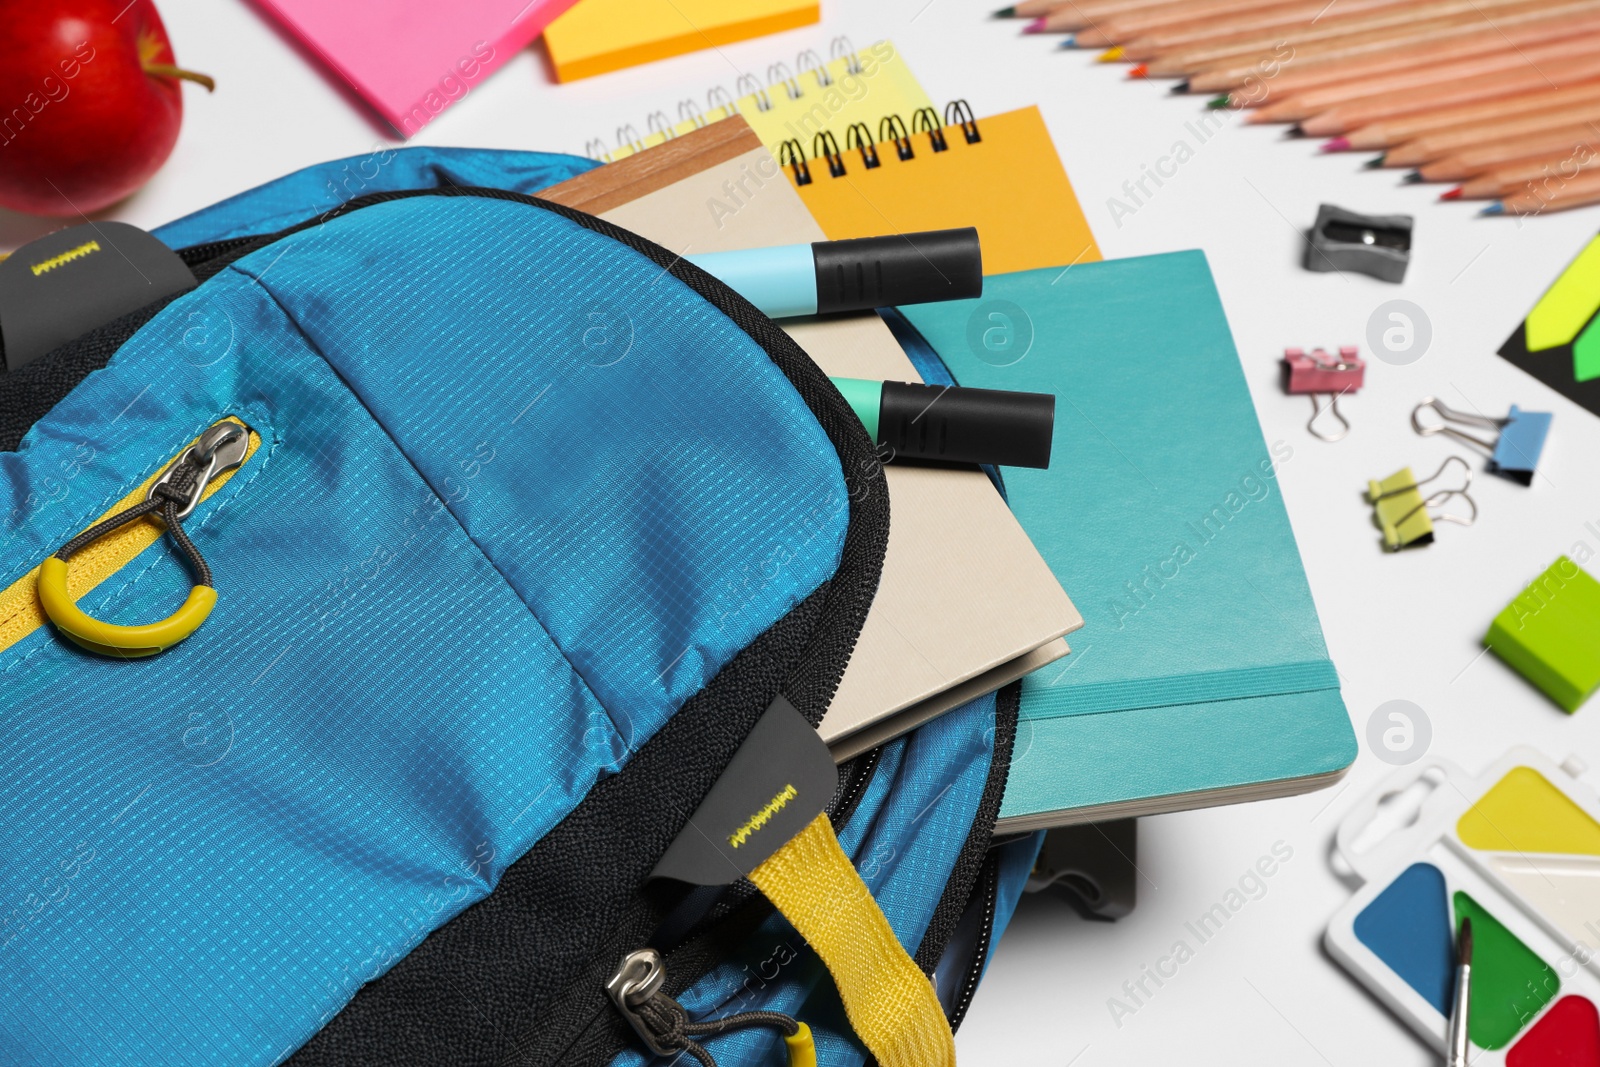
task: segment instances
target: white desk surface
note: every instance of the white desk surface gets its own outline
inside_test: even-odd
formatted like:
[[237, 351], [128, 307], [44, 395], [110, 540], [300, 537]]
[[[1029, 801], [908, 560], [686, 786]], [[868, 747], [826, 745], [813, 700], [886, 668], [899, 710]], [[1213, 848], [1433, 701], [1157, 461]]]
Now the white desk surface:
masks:
[[[767, 64], [847, 33], [858, 46], [891, 38], [936, 101], [966, 97], [979, 115], [1039, 103], [1107, 258], [1201, 247], [1210, 257], [1267, 439], [1294, 446], [1280, 480], [1358, 737], [1375, 707], [1397, 697], [1417, 702], [1432, 720], [1434, 751], [1475, 772], [1517, 742], [1537, 746], [1558, 761], [1574, 751], [1600, 769], [1600, 707], [1566, 717], [1479, 646], [1488, 622], [1539, 570], [1581, 543], [1600, 555], [1600, 422], [1493, 354], [1557, 273], [1600, 226], [1596, 207], [1529, 221], [1476, 218], [1474, 206], [1433, 203], [1440, 187], [1398, 185], [1396, 172], [1361, 172], [1358, 156], [1317, 158], [1316, 141], [1284, 142], [1281, 130], [1230, 124], [1202, 145], [1184, 126], [1202, 112], [1197, 97], [1168, 97], [1166, 82], [1131, 83], [1084, 52], [1058, 53], [1055, 38], [1019, 38], [1020, 23], [984, 17], [997, 0], [825, 0], [823, 24], [563, 86], [552, 84], [538, 46], [521, 53], [412, 142], [582, 152], [586, 141], [663, 109], [749, 71], [764, 80]], [[1349, 894], [1325, 859], [1336, 821], [1389, 770], [1364, 748], [1344, 786], [1300, 798], [1151, 818], [1140, 825], [1140, 901], [1132, 917], [1115, 924], [1085, 923], [1055, 899], [1025, 899], [957, 1040], [967, 1067], [1160, 1063], [1333, 1067], [1433, 1065], [1437, 1059], [1328, 959], [1319, 945], [1323, 925]], [[186, 88], [186, 122], [174, 156], [146, 189], [108, 215], [150, 227], [304, 165], [395, 143], [388, 132], [243, 0], [159, 0], [180, 61], [218, 78], [214, 97]], [[1429, 393], [1464, 408], [1502, 415], [1511, 403], [1556, 414], [1540, 477], [1530, 490], [1480, 474], [1475, 483], [1482, 518], [1474, 529], [1444, 527], [1434, 547], [1390, 557], [1381, 552], [1360, 495], [1367, 480], [1409, 465], [1429, 470], [1454, 449], [1411, 432], [1408, 411]], [[1310, 401], [1279, 392], [1276, 361], [1285, 345], [1363, 344], [1372, 311], [1396, 297], [1414, 301], [1432, 322], [1430, 351], [1403, 368], [1373, 361], [1365, 391], [1344, 403], [1355, 430], [1342, 444], [1320, 444], [1303, 431]], [[1364, 212], [1416, 215], [1414, 259], [1404, 286], [1300, 269], [1301, 235], [1324, 200]], [[1294, 849], [1261, 898], [1247, 905], [1133, 1015], [1114, 1021], [1107, 1001], [1173, 945], [1276, 841]], [[1194, 153], [1132, 214], [1114, 222], [1107, 201], [1185, 139]], [[55, 226], [0, 212], [0, 248], [10, 248]]]

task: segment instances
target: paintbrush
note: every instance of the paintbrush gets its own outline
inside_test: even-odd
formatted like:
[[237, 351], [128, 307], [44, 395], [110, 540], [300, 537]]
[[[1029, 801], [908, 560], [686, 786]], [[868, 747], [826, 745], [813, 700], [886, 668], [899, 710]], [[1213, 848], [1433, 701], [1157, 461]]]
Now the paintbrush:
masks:
[[1470, 1006], [1470, 984], [1473, 947], [1471, 923], [1470, 918], [1463, 918], [1457, 941], [1457, 963], [1455, 987], [1449, 1024], [1446, 1067], [1468, 1067], [1468, 1021]]

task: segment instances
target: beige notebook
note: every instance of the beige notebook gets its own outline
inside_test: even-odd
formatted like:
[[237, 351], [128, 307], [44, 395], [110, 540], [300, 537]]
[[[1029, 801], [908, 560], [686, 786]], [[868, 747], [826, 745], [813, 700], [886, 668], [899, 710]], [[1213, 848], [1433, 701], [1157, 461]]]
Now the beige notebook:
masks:
[[[848, 758], [1068, 653], [1063, 636], [1083, 625], [1081, 617], [986, 476], [978, 471], [890, 464], [885, 467], [892, 521], [882, 577], [855, 651], [819, 730], [838, 759]], [[602, 216], [682, 254], [824, 240], [825, 236], [783, 174], [742, 119], [730, 118], [556, 186], [540, 195]], [[867, 314], [783, 322], [784, 329], [830, 375], [920, 382], [912, 364], [877, 315]], [[714, 209], [714, 202], [727, 206], [729, 184], [747, 191], [734, 211]]]

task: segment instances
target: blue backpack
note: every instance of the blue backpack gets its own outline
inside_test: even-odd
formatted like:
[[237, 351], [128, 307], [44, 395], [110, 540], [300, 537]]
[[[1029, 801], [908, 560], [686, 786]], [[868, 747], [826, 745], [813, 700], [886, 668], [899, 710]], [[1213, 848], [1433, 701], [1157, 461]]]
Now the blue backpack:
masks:
[[[564, 155], [414, 148], [307, 168], [158, 229], [200, 284], [82, 336], [0, 380], [0, 470], [7, 495], [0, 616], [0, 1061], [9, 1064], [601, 1064], [683, 1054], [731, 1066], [803, 1061], [792, 1018], [809, 1027], [818, 1063], [935, 1062], [879, 1049], [850, 1005], [837, 956], [858, 949], [856, 934], [806, 936], [747, 879], [701, 889], [648, 877], [764, 714], [784, 700], [815, 727], [843, 671], [879, 579], [890, 506], [869, 440], [836, 390], [788, 336], [724, 285], [650, 241], [531, 195], [593, 165]], [[992, 840], [1016, 722], [1016, 686], [970, 703], [839, 767], [824, 821], [955, 1027], [1037, 854], [1038, 837]], [[143, 628], [180, 604], [204, 620], [189, 636]]]

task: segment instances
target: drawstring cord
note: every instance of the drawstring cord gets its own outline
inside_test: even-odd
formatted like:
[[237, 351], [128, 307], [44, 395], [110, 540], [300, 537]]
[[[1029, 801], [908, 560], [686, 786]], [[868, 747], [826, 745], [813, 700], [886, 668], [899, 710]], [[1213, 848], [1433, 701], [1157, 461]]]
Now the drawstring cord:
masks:
[[103, 520], [72, 538], [54, 554], [65, 563], [76, 553], [105, 534], [153, 513], [159, 513], [170, 536], [188, 560], [199, 585], [210, 586], [214, 584], [211, 569], [182, 526], [182, 507], [194, 493], [196, 482], [207, 464], [181, 461], [170, 480], [153, 487], [147, 499]]
[[634, 1009], [653, 1033], [661, 1047], [668, 1050], [685, 1052], [692, 1056], [704, 1067], [717, 1067], [715, 1059], [698, 1039], [710, 1037], [743, 1029], [766, 1026], [778, 1029], [787, 1039], [799, 1036], [802, 1024], [786, 1014], [770, 1011], [749, 1011], [699, 1023], [691, 1022], [687, 1012], [676, 1000], [658, 991], [649, 999]]

